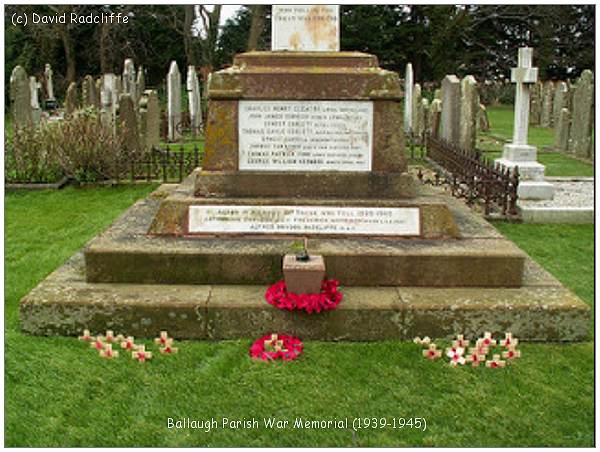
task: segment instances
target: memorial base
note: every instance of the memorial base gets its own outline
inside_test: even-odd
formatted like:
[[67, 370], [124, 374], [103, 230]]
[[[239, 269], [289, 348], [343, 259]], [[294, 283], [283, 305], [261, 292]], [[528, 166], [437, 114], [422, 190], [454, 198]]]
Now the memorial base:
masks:
[[26, 295], [20, 302], [20, 321], [23, 332], [39, 335], [79, 335], [84, 328], [97, 332], [109, 330], [138, 337], [154, 337], [161, 329], [180, 339], [233, 339], [254, 337], [274, 331], [284, 331], [307, 340], [354, 340], [411, 339], [415, 336], [450, 337], [460, 332], [472, 338], [488, 330], [494, 333], [510, 331], [523, 340], [542, 341], [578, 341], [589, 337], [590, 311], [586, 305], [491, 226], [454, 198], [429, 192], [421, 193], [421, 199], [432, 198], [447, 205], [461, 237], [438, 240], [425, 239], [321, 238], [308, 240], [309, 250], [324, 257], [328, 277], [340, 280], [344, 299], [336, 310], [318, 315], [282, 311], [266, 303], [264, 296], [267, 287], [282, 278], [282, 257], [292, 250], [297, 237], [185, 237], [148, 235], [148, 231], [160, 208], [172, 205], [164, 201], [194, 185], [189, 180], [188, 187], [165, 185], [129, 209], [108, 229]]
[[518, 166], [520, 180], [517, 193], [520, 199], [529, 200], [545, 200], [552, 199], [554, 195], [554, 188], [551, 183], [544, 181], [545, 166], [535, 161], [514, 161], [503, 158], [495, 160], [496, 163], [511, 170]]

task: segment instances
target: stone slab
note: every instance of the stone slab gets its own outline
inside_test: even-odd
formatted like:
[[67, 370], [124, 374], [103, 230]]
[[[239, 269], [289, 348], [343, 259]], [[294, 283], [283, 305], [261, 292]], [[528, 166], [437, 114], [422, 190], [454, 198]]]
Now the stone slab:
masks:
[[274, 331], [297, 335], [304, 340], [365, 341], [390, 339], [409, 340], [418, 335], [448, 339], [459, 332], [471, 337], [489, 331], [498, 334], [510, 330], [523, 341], [579, 341], [588, 339], [591, 314], [589, 307], [561, 285], [543, 269], [528, 258], [525, 266], [524, 287], [511, 289], [503, 288], [487, 288], [343, 287], [344, 299], [336, 310], [316, 315], [278, 310], [264, 302], [266, 286], [222, 285], [176, 285], [103, 284], [85, 282], [85, 268], [82, 253], [77, 253], [64, 265], [51, 274], [20, 301], [20, 325], [24, 332], [36, 335], [78, 335], [85, 327], [96, 333], [108, 329], [138, 337], [155, 337], [160, 330], [167, 330], [176, 339], [252, 339]]
[[188, 208], [188, 234], [217, 234], [221, 235], [232, 234], [281, 234], [285, 235], [296, 234], [359, 236], [421, 236], [420, 208], [416, 207], [399, 207], [393, 208], [365, 207], [313, 206], [305, 206], [225, 205], [193, 205]]
[[593, 224], [595, 219], [595, 212], [593, 207], [537, 207], [529, 206], [519, 206], [519, 212], [522, 221], [526, 223], [541, 223], [580, 224]]
[[372, 170], [373, 131], [373, 101], [317, 101], [241, 100], [238, 105], [239, 161], [239, 170], [262, 171], [358, 171], [367, 172]]
[[196, 174], [194, 196], [211, 198], [218, 197], [251, 197], [268, 198], [295, 197], [346, 198], [383, 199], [412, 198], [416, 195], [414, 179], [407, 173], [385, 172], [377, 171], [356, 173], [352, 172], [332, 172], [290, 173], [282, 171], [263, 172], [257, 171], [201, 171]]
[[340, 28], [339, 5], [272, 5], [272, 29], [271, 50], [276, 51], [340, 51]]
[[[153, 236], [146, 233], [158, 227], [153, 221], [160, 206], [164, 206], [163, 229], [169, 229], [169, 221], [177, 221], [177, 204], [160, 202], [166, 194], [163, 190], [159, 196], [152, 196], [137, 203], [118, 219], [109, 229], [92, 240], [85, 249], [87, 276], [89, 282], [122, 282], [188, 284], [259, 284], [268, 283], [281, 278], [281, 260], [303, 236], [275, 237], [219, 237]], [[457, 226], [466, 233], [461, 238], [433, 239], [337, 238], [310, 238], [308, 251], [325, 256], [329, 277], [335, 277], [349, 286], [386, 286], [403, 285], [426, 286], [464, 286], [517, 287], [521, 285], [523, 264], [526, 255], [515, 245], [498, 234], [490, 225], [486, 225], [465, 207], [449, 201], [452, 210], [444, 210], [451, 218], [438, 217], [447, 222], [450, 231]], [[421, 204], [423, 211], [423, 224], [440, 224], [426, 217], [437, 214], [435, 206], [445, 205], [433, 194], [430, 199], [431, 211], [426, 211], [427, 203]], [[457, 212], [453, 219], [451, 212]], [[303, 199], [295, 202], [307, 202]]]

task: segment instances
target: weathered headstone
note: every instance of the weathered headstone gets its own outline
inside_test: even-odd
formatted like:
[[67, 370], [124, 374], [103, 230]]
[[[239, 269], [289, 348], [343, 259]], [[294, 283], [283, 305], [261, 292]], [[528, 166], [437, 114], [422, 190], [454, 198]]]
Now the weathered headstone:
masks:
[[460, 124], [459, 143], [460, 147], [467, 150], [474, 150], [476, 143], [477, 121], [477, 116], [479, 112], [479, 98], [477, 82], [473, 76], [467, 75], [461, 82]]
[[576, 83], [572, 101], [572, 109], [571, 126], [569, 144], [569, 152], [580, 156], [589, 158], [593, 157], [593, 148], [592, 131], [594, 111], [594, 76], [592, 70], [584, 70], [582, 74]]
[[82, 82], [82, 107], [92, 107], [96, 106], [96, 100], [97, 98], [95, 81], [91, 75], [86, 75]]
[[137, 103], [137, 99], [136, 72], [134, 63], [132, 59], [129, 58], [124, 61], [124, 66], [122, 76], [122, 92], [130, 95], [134, 105]]
[[438, 88], [434, 90], [434, 99], [439, 99], [441, 102], [442, 97], [442, 93], [441, 88]]
[[94, 105], [99, 109], [100, 109], [102, 105], [101, 100], [101, 92], [103, 85], [103, 83], [102, 76], [95, 81], [95, 89], [96, 97], [94, 101]]
[[554, 85], [552, 81], [547, 81], [543, 84], [542, 97], [542, 104], [540, 124], [541, 127], [552, 127], [552, 111], [553, 105]]
[[537, 82], [531, 85], [530, 92], [530, 117], [529, 124], [539, 126], [541, 120], [542, 98], [542, 88], [543, 84], [541, 82]]
[[423, 116], [422, 117], [421, 121], [423, 125], [423, 131], [427, 133], [428, 131], [429, 133], [429, 111], [430, 105], [428, 99], [424, 98], [423, 98], [421, 102], [421, 108], [419, 112], [419, 114]]
[[78, 107], [78, 99], [77, 86], [75, 82], [71, 82], [68, 87], [65, 97], [65, 116], [71, 116]]
[[176, 141], [180, 139], [181, 135], [180, 129], [181, 117], [181, 78], [177, 63], [178, 62], [172, 60], [167, 78], [168, 113], [168, 137], [169, 141]]
[[414, 81], [413, 78], [413, 73], [412, 64], [408, 63], [405, 70], [404, 87], [404, 133], [411, 133], [413, 126], [412, 122], [413, 88]]
[[118, 121], [118, 132], [122, 140], [124, 149], [128, 155], [135, 155], [139, 149], [139, 133], [137, 115], [136, 111], [134, 107], [134, 103], [131, 95], [127, 93], [120, 94], [119, 102]]
[[435, 98], [432, 102], [429, 109], [429, 116], [428, 121], [430, 134], [434, 137], [439, 137], [439, 131], [441, 119], [442, 103], [440, 99]]
[[490, 124], [489, 119], [486, 108], [483, 104], [479, 104], [478, 123], [479, 130], [483, 132], [488, 132], [490, 129]]
[[553, 105], [553, 117], [552, 122], [555, 127], [558, 124], [563, 107], [569, 109], [569, 96], [568, 87], [567, 82], [561, 81], [556, 84], [554, 92]]
[[422, 106], [422, 92], [420, 84], [415, 84], [413, 89], [411, 114], [412, 116], [412, 131], [415, 139], [418, 144], [421, 140], [424, 129], [424, 122]]
[[533, 146], [527, 144], [528, 136], [530, 98], [529, 86], [537, 81], [538, 69], [532, 67], [532, 60], [533, 48], [523, 47], [518, 50], [518, 67], [511, 69], [511, 81], [516, 84], [513, 141], [504, 146], [502, 159], [496, 159], [497, 163], [511, 170], [518, 166], [520, 177], [518, 188], [518, 196], [522, 199], [552, 199], [554, 191], [552, 184], [544, 181], [544, 173], [545, 167], [536, 161], [537, 155], [537, 149]]
[[440, 138], [454, 144], [459, 144], [460, 128], [460, 80], [454, 75], [447, 75], [442, 82], [442, 105]]
[[136, 81], [136, 89], [138, 94], [138, 98], [146, 90], [145, 85], [145, 79], [144, 70], [143, 66], [140, 65], [138, 69]]
[[39, 95], [38, 91], [41, 87], [41, 84], [37, 80], [35, 76], [30, 76], [30, 84], [31, 100], [32, 116], [33, 124], [36, 125], [40, 123], [41, 117], [41, 110], [39, 102]]
[[32, 106], [30, 81], [24, 68], [20, 66], [16, 66], [11, 73], [10, 82], [11, 112], [12, 110], [13, 125], [16, 127], [25, 127], [33, 125]]
[[158, 96], [155, 90], [145, 90], [142, 95], [139, 102], [140, 120], [140, 139], [144, 150], [149, 150], [159, 145], [160, 139], [160, 109], [159, 107]]
[[47, 100], [55, 100], [53, 88], [53, 72], [50, 64], [46, 64], [45, 67], [44, 73], [46, 85], [46, 90]]
[[118, 78], [115, 74], [109, 73], [103, 74], [103, 84], [105, 93], [104, 98], [102, 102], [103, 108], [109, 105], [112, 111], [112, 115], [116, 116], [117, 109], [119, 100], [119, 93], [117, 83]]
[[115, 109], [113, 103], [113, 99], [111, 90], [105, 86], [101, 86], [100, 93], [100, 103], [101, 101], [100, 114], [101, 120], [103, 125], [115, 135], [116, 132]]
[[555, 138], [554, 147], [559, 150], [564, 152], [568, 151], [569, 138], [570, 124], [570, 113], [567, 108], [563, 108], [560, 113], [559, 118], [555, 126]]
[[193, 134], [196, 135], [201, 131], [202, 122], [201, 103], [200, 88], [196, 68], [191, 65], [188, 68], [186, 84], [187, 88], [190, 119], [190, 124]]
[[339, 5], [272, 5], [272, 51], [339, 51], [340, 47], [339, 32], [340, 28], [339, 17]]

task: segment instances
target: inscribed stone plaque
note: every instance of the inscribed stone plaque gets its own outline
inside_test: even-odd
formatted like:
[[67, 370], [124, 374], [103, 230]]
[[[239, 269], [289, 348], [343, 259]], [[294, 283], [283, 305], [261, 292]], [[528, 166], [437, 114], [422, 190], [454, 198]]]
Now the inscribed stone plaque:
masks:
[[232, 205], [212, 206], [189, 206], [189, 233], [203, 233], [207, 234], [224, 233], [268, 234], [324, 234], [386, 236], [420, 236], [420, 209], [416, 207], [382, 208], [360, 207], [290, 206], [236, 206]]
[[351, 171], [364, 172], [372, 170], [373, 103], [369, 101], [239, 101], [239, 170], [264, 171]]
[[284, 50], [297, 51], [340, 51], [339, 26], [339, 5], [272, 5], [272, 51]]

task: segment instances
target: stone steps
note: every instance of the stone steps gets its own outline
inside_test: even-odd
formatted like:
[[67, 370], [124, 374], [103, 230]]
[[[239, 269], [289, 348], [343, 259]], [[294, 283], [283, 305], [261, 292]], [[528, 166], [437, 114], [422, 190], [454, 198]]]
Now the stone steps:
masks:
[[527, 260], [524, 285], [520, 288], [430, 288], [408, 287], [343, 287], [344, 298], [337, 309], [326, 313], [309, 315], [304, 313], [281, 311], [265, 303], [264, 294], [267, 286], [229, 285], [161, 285], [89, 283], [85, 281], [83, 255], [78, 253], [22, 299], [20, 305], [21, 329], [27, 333], [39, 335], [78, 335], [85, 327], [96, 333], [108, 329], [138, 337], [154, 337], [161, 330], [168, 330], [171, 335], [180, 339], [222, 339], [255, 338], [271, 332], [294, 334], [303, 339], [365, 341], [389, 339], [409, 340], [418, 335], [436, 338], [449, 338], [458, 332], [472, 338], [488, 330], [498, 334], [509, 330], [524, 341], [578, 341], [588, 338], [590, 308], [531, 260]]

